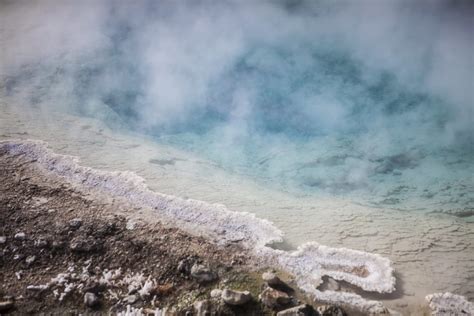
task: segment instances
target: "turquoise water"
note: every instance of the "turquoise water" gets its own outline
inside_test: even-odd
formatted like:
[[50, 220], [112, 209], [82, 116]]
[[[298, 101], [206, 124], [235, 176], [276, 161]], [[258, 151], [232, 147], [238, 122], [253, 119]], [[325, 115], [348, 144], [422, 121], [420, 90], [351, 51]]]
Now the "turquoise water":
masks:
[[248, 211], [270, 220], [286, 234], [286, 241], [293, 247], [308, 241], [378, 253], [393, 260], [399, 282], [400, 306], [419, 303], [426, 294], [447, 290], [473, 298], [472, 282], [474, 203], [474, 143], [472, 34], [474, 7], [472, 1], [383, 2], [364, 1], [325, 1], [195, 2], [191, 3], [144, 1], [138, 4], [112, 2], [44, 2], [34, 6], [19, 2], [0, 3], [0, 45], [3, 51], [0, 60], [0, 139], [38, 139], [47, 141], [53, 151], [80, 157], [84, 165], [107, 170], [130, 170], [145, 178], [152, 190], [226, 205], [234, 211]]

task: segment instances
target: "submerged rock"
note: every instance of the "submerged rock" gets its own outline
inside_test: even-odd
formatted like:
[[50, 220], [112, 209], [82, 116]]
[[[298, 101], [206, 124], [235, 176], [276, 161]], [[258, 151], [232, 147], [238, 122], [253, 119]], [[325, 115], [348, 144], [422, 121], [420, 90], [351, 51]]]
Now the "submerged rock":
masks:
[[287, 309], [284, 310], [277, 313], [277, 316], [318, 316], [320, 315], [312, 306], [307, 304], [303, 304], [298, 306]]
[[282, 307], [290, 303], [291, 299], [291, 298], [287, 293], [268, 287], [261, 293], [259, 297], [263, 304], [268, 307], [272, 309]]
[[199, 264], [194, 264], [191, 269], [190, 273], [192, 278], [196, 280], [200, 283], [204, 283], [213, 281], [217, 279], [217, 274], [209, 269], [209, 268], [203, 265]]
[[224, 289], [222, 292], [221, 297], [224, 302], [225, 303], [231, 305], [241, 305], [245, 304], [251, 300], [252, 298], [250, 292], [246, 291], [240, 292], [242, 291], [236, 291], [228, 289]]

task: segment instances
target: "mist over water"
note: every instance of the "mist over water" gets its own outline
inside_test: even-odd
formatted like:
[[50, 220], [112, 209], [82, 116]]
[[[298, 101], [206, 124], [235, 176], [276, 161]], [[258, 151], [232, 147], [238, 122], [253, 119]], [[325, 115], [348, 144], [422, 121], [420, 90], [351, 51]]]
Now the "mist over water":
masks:
[[58, 0], [18, 1], [0, 0], [0, 139], [43, 139], [54, 152], [80, 157], [82, 165], [108, 171], [132, 171], [143, 177], [151, 189], [167, 194], [226, 205], [231, 211], [247, 211], [269, 220], [285, 233], [285, 245], [295, 247], [309, 241], [379, 254], [393, 260], [398, 286], [386, 305], [410, 314], [420, 314], [418, 307], [426, 294], [448, 291], [474, 299], [474, 229], [474, 122], [473, 1], [151, 1], [62, 1]]
[[192, 2], [144, 1], [137, 3], [122, 1], [3, 1], [1, 5], [2, 59], [1, 75], [3, 96], [42, 110], [46, 120], [50, 110], [63, 110], [100, 119], [115, 128], [151, 135], [155, 140], [199, 154], [229, 171], [247, 175], [259, 182], [298, 194], [344, 196], [365, 204], [396, 208], [471, 212], [474, 204], [473, 173], [473, 40], [472, 36], [474, 7], [471, 1], [393, 1], [377, 2], [368, 1], [196, 1]]

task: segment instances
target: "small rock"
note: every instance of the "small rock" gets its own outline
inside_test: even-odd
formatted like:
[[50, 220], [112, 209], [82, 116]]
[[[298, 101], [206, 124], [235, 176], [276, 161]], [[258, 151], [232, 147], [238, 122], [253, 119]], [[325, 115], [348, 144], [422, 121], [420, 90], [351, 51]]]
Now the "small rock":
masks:
[[0, 313], [2, 312], [6, 312], [13, 308], [14, 304], [14, 302], [10, 300], [6, 301], [1, 301], [0, 304]]
[[266, 272], [262, 274], [262, 278], [268, 285], [273, 287], [276, 286], [286, 286], [286, 285], [275, 273], [271, 272]]
[[212, 302], [209, 300], [201, 300], [203, 301], [198, 301], [193, 304], [193, 305], [195, 312], [195, 316], [209, 316], [213, 314], [213, 309]]
[[132, 220], [128, 220], [126, 224], [126, 229], [129, 230], [134, 230], [136, 226], [136, 222]]
[[14, 238], [17, 240], [24, 240], [26, 238], [26, 234], [24, 232], [20, 232], [16, 234], [15, 234]]
[[332, 278], [329, 277], [327, 281], [327, 290], [333, 291], [337, 291], [340, 290], [340, 286], [338, 282]]
[[130, 304], [134, 304], [138, 300], [138, 296], [136, 295], [130, 295], [128, 296], [124, 299], [126, 303]]
[[228, 289], [224, 289], [221, 294], [221, 297], [223, 301], [227, 304], [232, 305], [242, 305], [250, 301], [252, 297], [250, 293], [251, 292], [246, 291], [242, 292]]
[[33, 254], [32, 256], [28, 256], [25, 261], [26, 261], [27, 264], [30, 265], [36, 260], [36, 258]]
[[72, 219], [68, 222], [69, 226], [70, 227], [75, 229], [79, 228], [82, 224], [82, 219], [78, 218], [73, 218], [75, 219]]
[[180, 260], [177, 266], [177, 271], [181, 273], [187, 274], [190, 273], [190, 263], [188, 259], [182, 259], [184, 260]]
[[25, 255], [20, 253], [21, 254], [15, 254], [13, 258], [13, 260], [21, 260], [25, 258]]
[[75, 252], [87, 252], [96, 251], [100, 249], [100, 246], [95, 239], [91, 238], [84, 239], [79, 237], [78, 238], [74, 238], [71, 242], [70, 247], [71, 250]]
[[203, 265], [198, 264], [194, 264], [192, 267], [190, 272], [191, 276], [195, 279], [200, 283], [204, 283], [213, 281], [217, 279], [217, 275], [207, 267]]
[[165, 296], [170, 294], [174, 289], [174, 288], [173, 284], [169, 283], [165, 284], [158, 285], [154, 291], [160, 295], [164, 295]]
[[54, 209], [48, 209], [47, 213], [48, 212], [50, 214], [54, 213], [57, 211]]
[[3, 244], [5, 244], [7, 240], [6, 236], [0, 236], [0, 245]]
[[263, 304], [272, 309], [278, 308], [286, 305], [290, 303], [291, 299], [287, 293], [268, 287], [259, 295], [259, 297]]
[[48, 246], [48, 242], [47, 240], [43, 238], [38, 238], [40, 239], [35, 240], [34, 245], [39, 248], [46, 248]]
[[222, 290], [218, 289], [213, 289], [210, 293], [211, 298], [220, 298], [222, 294]]
[[58, 250], [64, 247], [64, 242], [55, 240], [56, 241], [53, 241], [51, 246], [53, 249]]
[[84, 304], [89, 307], [94, 307], [98, 305], [99, 304], [99, 300], [97, 296], [93, 293], [89, 292], [86, 292], [84, 295]]
[[304, 304], [292, 308], [286, 309], [277, 313], [277, 316], [317, 316], [321, 315], [311, 306], [306, 304]]
[[318, 312], [323, 316], [347, 316], [347, 313], [341, 308], [337, 306], [331, 305], [327, 305], [325, 306], [321, 306], [317, 308]]

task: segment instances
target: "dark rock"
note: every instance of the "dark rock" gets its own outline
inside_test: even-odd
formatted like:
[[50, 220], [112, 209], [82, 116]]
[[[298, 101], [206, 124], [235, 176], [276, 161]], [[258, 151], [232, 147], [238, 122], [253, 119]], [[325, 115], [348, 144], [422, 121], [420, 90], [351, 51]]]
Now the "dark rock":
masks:
[[347, 316], [347, 313], [340, 307], [332, 305], [325, 305], [327, 306], [322, 306], [317, 309], [322, 316]]
[[321, 315], [311, 306], [306, 304], [304, 304], [292, 308], [286, 309], [277, 313], [277, 316], [317, 316]]
[[268, 307], [272, 309], [283, 307], [291, 302], [291, 298], [287, 293], [268, 287], [261, 293], [259, 297], [263, 304]]
[[180, 260], [177, 266], [177, 271], [184, 274], [189, 274], [191, 269], [191, 264], [188, 259], [182, 259], [184, 260]]
[[11, 300], [6, 300], [8, 301], [4, 301], [0, 302], [0, 312], [6, 312], [12, 309], [14, 305], [14, 302]]
[[200, 283], [204, 283], [213, 281], [217, 279], [217, 274], [212, 271], [207, 267], [203, 265], [199, 264], [194, 264], [191, 269], [190, 273], [192, 278], [193, 278]]
[[252, 298], [250, 292], [246, 291], [242, 292], [240, 291], [236, 291], [228, 289], [224, 289], [221, 294], [221, 297], [224, 302], [225, 303], [231, 305], [241, 305], [245, 304], [251, 300]]
[[271, 272], [266, 272], [262, 274], [262, 278], [267, 284], [269, 286], [280, 291], [282, 291], [288, 293], [293, 293], [294, 291], [291, 287], [281, 280], [275, 273]]

